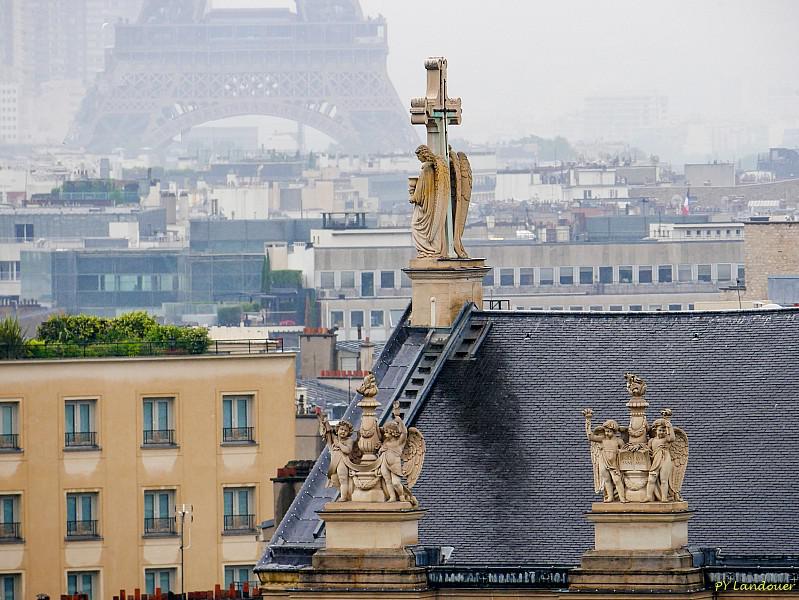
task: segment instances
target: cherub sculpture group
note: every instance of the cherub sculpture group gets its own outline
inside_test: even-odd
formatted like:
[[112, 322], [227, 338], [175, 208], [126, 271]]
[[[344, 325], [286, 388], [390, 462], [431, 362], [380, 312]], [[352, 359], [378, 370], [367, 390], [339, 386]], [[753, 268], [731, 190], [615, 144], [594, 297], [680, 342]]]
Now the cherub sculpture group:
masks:
[[646, 392], [646, 381], [628, 372], [625, 377], [631, 398], [627, 405], [630, 410], [630, 422], [628, 427], [621, 426], [613, 419], [606, 420], [601, 426], [594, 429], [591, 423], [593, 412], [590, 408], [584, 410], [586, 436], [591, 446], [591, 457], [594, 468], [594, 482], [595, 492], [604, 494], [604, 502], [618, 501], [624, 503], [631, 501], [650, 502], [656, 501], [665, 502], [682, 501], [681, 489], [688, 461], [688, 437], [682, 429], [673, 427], [671, 423], [672, 410], [668, 409], [661, 410], [661, 417], [648, 425], [645, 410], [648, 404], [644, 396]]
[[[320, 431], [330, 450], [329, 480], [328, 485], [337, 487], [340, 491], [339, 502], [357, 501], [378, 502], [405, 501], [417, 507], [418, 503], [411, 491], [420, 474], [425, 454], [425, 441], [420, 431], [414, 427], [408, 428], [400, 415], [400, 406], [398, 402], [393, 403], [392, 419], [383, 426], [379, 426], [375, 410], [380, 404], [374, 399], [378, 392], [374, 375], [370, 373], [365, 377], [362, 385], [356, 390], [363, 396], [358, 406], [362, 408], [361, 426], [357, 434], [349, 421], [341, 419], [334, 429], [324, 413], [318, 412]], [[408, 483], [403, 483], [403, 476]]]

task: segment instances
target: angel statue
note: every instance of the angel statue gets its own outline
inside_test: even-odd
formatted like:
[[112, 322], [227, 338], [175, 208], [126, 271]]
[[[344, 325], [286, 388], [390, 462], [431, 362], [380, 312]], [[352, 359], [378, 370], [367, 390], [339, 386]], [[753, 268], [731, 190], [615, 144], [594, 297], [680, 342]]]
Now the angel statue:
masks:
[[446, 226], [448, 207], [450, 200], [450, 177], [445, 158], [436, 155], [427, 145], [421, 145], [414, 151], [422, 165], [419, 177], [410, 179], [410, 202], [414, 205], [412, 221], [412, 235], [418, 258], [438, 258], [447, 256]]
[[662, 418], [656, 420], [652, 425], [655, 435], [648, 443], [651, 459], [646, 490], [646, 501], [683, 501], [680, 492], [687, 465], [688, 453], [688, 437], [682, 429], [672, 427], [670, 419], [672, 413], [670, 409], [665, 409], [661, 412]]
[[356, 463], [360, 460], [360, 452], [353, 435], [354, 431], [351, 423], [345, 419], [341, 419], [334, 430], [329, 422], [326, 414], [317, 407], [317, 415], [320, 427], [320, 434], [325, 440], [327, 445], [330, 449], [330, 463], [328, 469], [328, 487], [334, 486], [340, 489], [339, 501], [344, 502], [351, 500], [351, 490], [349, 468], [346, 460]]
[[626, 502], [624, 484], [619, 467], [618, 455], [620, 450], [625, 444], [618, 435], [620, 427], [615, 420], [610, 419], [605, 421], [602, 426], [592, 430], [591, 421], [593, 413], [591, 409], [585, 409], [583, 413], [585, 420], [585, 430], [587, 438], [591, 444], [591, 457], [594, 470], [594, 482], [595, 494], [604, 491], [604, 502], [614, 502], [614, 488], [619, 501]]
[[[394, 401], [392, 415], [394, 419], [382, 427], [383, 441], [379, 453], [381, 461], [380, 470], [385, 490], [388, 496], [388, 501], [409, 501], [413, 506], [417, 506], [418, 502], [409, 489], [415, 485], [421, 471], [426, 450], [424, 437], [419, 430], [413, 427], [407, 428], [400, 415], [400, 403]], [[402, 476], [407, 478], [407, 486], [402, 483]]]
[[627, 405], [631, 419], [628, 426], [621, 426], [613, 419], [608, 420], [594, 430], [590, 422], [593, 414], [590, 408], [583, 411], [585, 422], [585, 434], [591, 444], [591, 459], [593, 464], [595, 492], [604, 492], [604, 502], [681, 502], [682, 498], [680, 494], [688, 460], [688, 439], [684, 430], [671, 426], [672, 411], [668, 408], [661, 411], [661, 417], [649, 425], [646, 416], [646, 408], [650, 405], [645, 397], [647, 385], [643, 379], [631, 373], [626, 373], [627, 387], [631, 397]]
[[451, 207], [453, 218], [452, 228], [453, 248], [458, 258], [469, 258], [462, 243], [472, 189], [472, 170], [468, 159], [463, 152], [455, 152], [450, 146], [448, 150], [449, 166], [445, 157], [436, 155], [427, 145], [420, 145], [416, 150], [416, 156], [422, 164], [420, 175], [409, 179], [410, 203], [414, 205], [412, 221], [412, 235], [418, 258], [449, 258], [447, 224], [449, 208]]

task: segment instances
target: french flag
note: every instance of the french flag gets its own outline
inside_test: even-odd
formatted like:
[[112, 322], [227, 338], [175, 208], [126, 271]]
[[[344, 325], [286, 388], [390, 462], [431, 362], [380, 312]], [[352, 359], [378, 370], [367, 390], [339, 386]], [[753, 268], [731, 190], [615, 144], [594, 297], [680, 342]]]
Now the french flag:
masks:
[[686, 194], [682, 205], [681, 212], [684, 216], [689, 214], [689, 196]]

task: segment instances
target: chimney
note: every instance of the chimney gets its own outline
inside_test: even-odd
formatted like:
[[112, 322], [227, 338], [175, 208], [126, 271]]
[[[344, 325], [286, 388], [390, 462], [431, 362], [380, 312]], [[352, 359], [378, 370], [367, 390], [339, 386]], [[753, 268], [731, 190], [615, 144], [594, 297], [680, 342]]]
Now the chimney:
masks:
[[360, 370], [365, 371], [371, 371], [374, 361], [374, 345], [368, 336], [360, 343], [359, 366]]
[[335, 330], [329, 330], [325, 328], [305, 328], [300, 336], [300, 378], [309, 379], [317, 378], [322, 370], [332, 370], [337, 367], [336, 356], [336, 335]]

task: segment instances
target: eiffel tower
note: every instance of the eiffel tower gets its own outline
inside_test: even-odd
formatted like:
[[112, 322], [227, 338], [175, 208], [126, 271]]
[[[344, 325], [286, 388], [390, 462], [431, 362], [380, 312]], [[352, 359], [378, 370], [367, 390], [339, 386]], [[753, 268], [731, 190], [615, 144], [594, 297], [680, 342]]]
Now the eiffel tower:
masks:
[[383, 18], [365, 18], [358, 0], [296, 0], [296, 13], [287, 8], [208, 10], [205, 0], [145, 0], [137, 23], [116, 25], [116, 44], [106, 62], [106, 68], [85, 98], [66, 142], [99, 153], [115, 149], [162, 149], [180, 134], [208, 121], [244, 115], [261, 115], [285, 118], [327, 134], [346, 152], [363, 154], [411, 150], [420, 142], [409, 122], [408, 113], [387, 75], [387, 26]]

